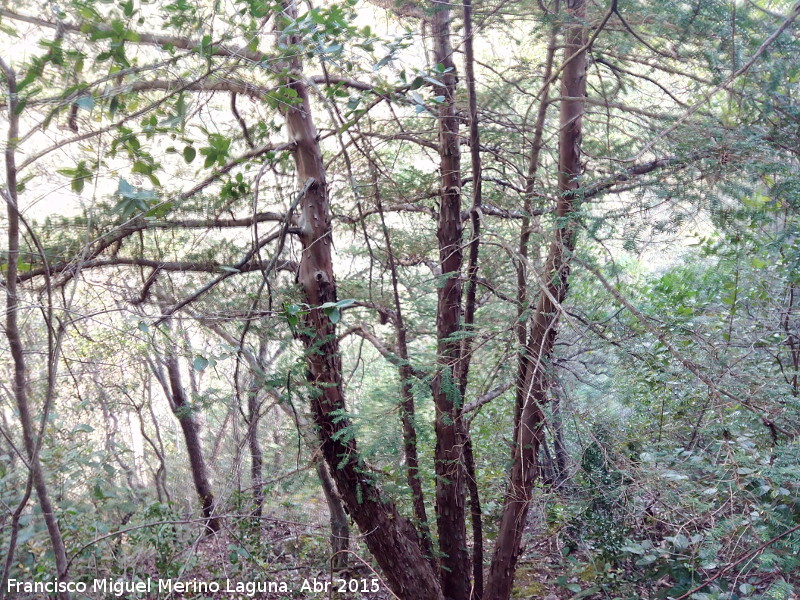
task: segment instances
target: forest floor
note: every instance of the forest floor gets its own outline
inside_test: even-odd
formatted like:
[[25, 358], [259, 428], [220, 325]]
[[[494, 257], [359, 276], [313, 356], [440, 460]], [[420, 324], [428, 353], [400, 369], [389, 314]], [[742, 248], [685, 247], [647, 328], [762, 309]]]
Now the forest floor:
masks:
[[[323, 515], [310, 513], [292, 520], [264, 516], [259, 532], [250, 519], [226, 519], [223, 529], [210, 536], [197, 531], [194, 538], [169, 537], [171, 528], [155, 533], [150, 539], [157, 541], [144, 552], [140, 539], [117, 538], [112, 547], [96, 547], [97, 557], [111, 549], [110, 565], [113, 574], [102, 568], [88, 572], [89, 563], [75, 564], [74, 579], [88, 582], [88, 593], [76, 594], [76, 600], [105, 600], [109, 598], [127, 598], [138, 600], [391, 600], [396, 598], [384, 585], [380, 571], [354, 531], [347, 568], [332, 571], [329, 559], [329, 532]], [[633, 598], [646, 599], [667, 597], [674, 584], [667, 574], [653, 582], [617, 566], [610, 569], [576, 548], [572, 554], [566, 551], [559, 537], [538, 522], [529, 525], [526, 550], [519, 562], [512, 600], [605, 600], [613, 598]], [[150, 581], [148, 591], [135, 593], [93, 588], [94, 578], [101, 577], [110, 582], [124, 583]], [[797, 575], [776, 572], [762, 574], [763, 581], [756, 581], [756, 589], [767, 591], [776, 579], [794, 580]], [[20, 600], [38, 600], [47, 596], [16, 594], [14, 598]], [[794, 597], [768, 596], [772, 600], [798, 600]]]
[[[156, 548], [136, 570], [138, 581], [150, 577], [149, 592], [122, 596], [142, 600], [284, 600], [306, 598], [349, 600], [389, 600], [395, 597], [384, 586], [380, 577], [371, 565], [359, 556], [369, 557], [364, 549], [349, 556], [346, 567], [333, 571], [327, 558], [328, 532], [325, 527], [302, 522], [266, 517], [258, 537], [240, 523], [228, 520], [223, 529], [212, 535], [199, 536], [186, 548]], [[91, 594], [79, 600], [92, 600], [110, 597], [107, 593]], [[111, 579], [125, 581], [123, 575]]]

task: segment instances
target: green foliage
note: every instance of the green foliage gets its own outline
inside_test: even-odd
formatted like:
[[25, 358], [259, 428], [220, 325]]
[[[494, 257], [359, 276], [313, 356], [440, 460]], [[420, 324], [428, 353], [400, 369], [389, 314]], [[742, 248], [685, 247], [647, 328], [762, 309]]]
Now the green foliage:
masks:
[[172, 506], [158, 502], [154, 502], [143, 509], [138, 515], [138, 519], [146, 526], [132, 531], [129, 535], [133, 544], [141, 544], [155, 551], [155, 566], [160, 576], [164, 578], [175, 578], [179, 576], [190, 566], [193, 559], [189, 558], [188, 564], [182, 560], [176, 560], [179, 555], [183, 553], [187, 544], [191, 544], [191, 532], [179, 526], [181, 521], [180, 513]]
[[207, 141], [209, 145], [205, 147], [200, 148], [200, 154], [205, 156], [204, 168], [208, 168], [215, 165], [224, 166], [227, 160], [232, 140], [216, 133], [209, 133]]
[[86, 161], [79, 161], [76, 167], [59, 169], [57, 172], [71, 178], [70, 186], [73, 191], [79, 194], [83, 191], [87, 180], [90, 180], [93, 176], [93, 170], [89, 168]]

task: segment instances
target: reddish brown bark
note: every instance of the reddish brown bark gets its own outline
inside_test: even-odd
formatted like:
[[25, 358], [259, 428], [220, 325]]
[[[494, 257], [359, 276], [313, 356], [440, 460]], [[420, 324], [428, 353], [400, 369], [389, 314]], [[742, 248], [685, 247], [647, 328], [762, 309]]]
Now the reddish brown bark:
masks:
[[466, 483], [469, 494], [471, 525], [473, 537], [472, 566], [472, 586], [470, 594], [470, 600], [481, 600], [483, 596], [484, 580], [484, 564], [483, 529], [482, 512], [474, 458], [473, 446], [467, 424], [462, 422], [464, 429], [464, 465], [466, 476]]
[[[352, 426], [347, 414], [343, 389], [341, 357], [334, 324], [322, 309], [312, 308], [303, 317], [301, 338], [306, 349], [307, 377], [312, 389], [311, 406], [320, 442], [321, 452], [330, 468], [340, 495], [351, 516], [364, 534], [364, 541], [382, 569], [390, 587], [399, 597], [423, 600], [444, 600], [435, 573], [421, 551], [414, 526], [398, 512], [394, 504], [383, 496], [371, 473], [359, 455], [356, 440], [346, 431]], [[305, 191], [300, 202], [300, 237], [302, 252], [297, 278], [306, 303], [314, 307], [337, 300], [332, 260], [331, 217], [325, 171], [299, 54], [289, 60], [287, 84], [297, 93], [296, 103], [286, 109], [285, 116], [289, 134], [295, 143], [294, 157], [298, 183]], [[285, 13], [291, 18], [297, 15], [297, 5], [291, 0], [284, 3]], [[300, 41], [290, 37], [290, 45]]]
[[[472, 357], [472, 345], [477, 298], [477, 287], [481, 230], [482, 184], [482, 169], [476, 85], [474, 67], [474, 34], [472, 24], [472, 0], [463, 0], [465, 73], [469, 112], [469, 135], [472, 177], [472, 205], [470, 216], [472, 229], [467, 270], [468, 287], [465, 305], [464, 328], [466, 335], [463, 339], [460, 354], [458, 379], [460, 396], [464, 399], [468, 381], [469, 368]], [[467, 489], [469, 493], [470, 515], [473, 542], [472, 553], [472, 585], [470, 599], [481, 600], [483, 593], [483, 563], [484, 557], [483, 540], [482, 513], [473, 452], [473, 448], [467, 423], [462, 422], [464, 462]]]
[[530, 504], [532, 489], [537, 473], [537, 455], [542, 442], [544, 417], [541, 407], [545, 404], [554, 343], [556, 338], [560, 306], [568, 292], [569, 261], [574, 250], [576, 231], [572, 221], [581, 171], [580, 148], [582, 128], [583, 103], [586, 87], [586, 58], [584, 49], [586, 0], [568, 0], [567, 7], [571, 23], [566, 30], [565, 63], [562, 74], [561, 96], [571, 99], [561, 101], [558, 173], [559, 197], [555, 213], [556, 223], [545, 266], [543, 282], [532, 323], [527, 348], [528, 367], [525, 380], [524, 401], [520, 417], [511, 475], [495, 549], [489, 574], [486, 599], [507, 600], [510, 596]]
[[[518, 428], [525, 396], [525, 384], [529, 363], [527, 352], [527, 321], [524, 317], [528, 303], [528, 261], [530, 237], [534, 226], [538, 219], [526, 216], [522, 221], [519, 245], [520, 260], [517, 266], [517, 286], [518, 318], [515, 328], [520, 349], [518, 360], [514, 430], [514, 441], [518, 436]], [[540, 161], [541, 151], [544, 145], [544, 126], [548, 108], [550, 106], [549, 97], [557, 37], [557, 25], [553, 25], [546, 54], [543, 78], [545, 83], [542, 87], [535, 124], [525, 189], [524, 210], [527, 215], [532, 214], [532, 199], [534, 195]], [[534, 267], [538, 267], [540, 256], [538, 248], [534, 255]]]
[[437, 350], [439, 366], [432, 383], [432, 392], [436, 409], [435, 424], [436, 441], [435, 456], [437, 527], [441, 554], [441, 582], [445, 597], [452, 600], [467, 600], [470, 594], [469, 561], [467, 550], [464, 485], [465, 481], [462, 450], [464, 437], [461, 424], [457, 364], [460, 357], [461, 344], [455, 335], [461, 328], [462, 289], [461, 274], [463, 255], [461, 248], [462, 238], [460, 153], [458, 133], [459, 125], [455, 102], [456, 78], [450, 39], [450, 11], [447, 3], [437, 6], [432, 22], [435, 61], [443, 66], [446, 72], [442, 74], [444, 100], [439, 109], [440, 208], [437, 234], [442, 280], [439, 284], [437, 314]]

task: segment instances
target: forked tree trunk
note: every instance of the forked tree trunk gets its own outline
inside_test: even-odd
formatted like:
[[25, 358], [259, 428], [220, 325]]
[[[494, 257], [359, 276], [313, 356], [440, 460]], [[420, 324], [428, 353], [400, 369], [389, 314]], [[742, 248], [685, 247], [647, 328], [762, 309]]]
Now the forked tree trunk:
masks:
[[[337, 300], [332, 261], [332, 226], [325, 170], [306, 85], [303, 81], [301, 55], [297, 52], [288, 62], [287, 84], [297, 93], [296, 103], [286, 108], [285, 115], [288, 133], [295, 144], [294, 155], [298, 184], [304, 191], [300, 203], [300, 237], [302, 252], [297, 278], [306, 303], [313, 308], [303, 316], [300, 335], [306, 350], [307, 376], [312, 390], [311, 407], [320, 442], [321, 451], [330, 469], [343, 502], [364, 535], [364, 542], [381, 567], [388, 583], [395, 594], [404, 599], [444, 600], [435, 573], [420, 549], [415, 528], [382, 493], [369, 469], [360, 457], [355, 439], [346, 432], [353, 425], [347, 414], [343, 388], [341, 359], [335, 325], [319, 305]], [[285, 0], [284, 13], [290, 20], [298, 15], [295, 0]], [[299, 44], [299, 37], [289, 36], [289, 44]]]
[[559, 197], [555, 214], [555, 228], [545, 265], [544, 278], [532, 324], [527, 347], [528, 367], [524, 391], [524, 403], [521, 412], [510, 481], [489, 574], [486, 598], [490, 600], [507, 600], [510, 596], [529, 509], [533, 485], [537, 470], [537, 456], [543, 437], [544, 414], [541, 407], [545, 404], [561, 303], [566, 297], [568, 289], [569, 261], [575, 247], [576, 229], [571, 218], [574, 212], [581, 171], [580, 149], [586, 80], [586, 58], [584, 49], [586, 0], [568, 0], [567, 7], [571, 21], [566, 31], [565, 61], [562, 73], [561, 96], [569, 99], [561, 101], [558, 172]]

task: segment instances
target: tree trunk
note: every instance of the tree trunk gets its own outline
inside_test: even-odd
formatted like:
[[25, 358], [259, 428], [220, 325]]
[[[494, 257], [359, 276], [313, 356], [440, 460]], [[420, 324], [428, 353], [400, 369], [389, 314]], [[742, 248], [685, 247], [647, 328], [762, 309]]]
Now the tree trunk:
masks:
[[345, 568], [348, 562], [347, 550], [349, 549], [349, 520], [338, 494], [327, 465], [324, 460], [316, 459], [316, 471], [321, 484], [330, 516], [332, 558], [332, 569], [337, 570]]
[[397, 351], [401, 361], [399, 369], [401, 384], [400, 388], [401, 396], [400, 411], [404, 444], [404, 455], [406, 463], [406, 479], [411, 491], [413, 510], [420, 533], [420, 544], [422, 549], [432, 566], [436, 566], [419, 470], [419, 462], [417, 448], [417, 437], [415, 419], [415, 403], [412, 391], [412, 372], [409, 362], [407, 335], [400, 298], [396, 264], [388, 228], [386, 224], [376, 170], [372, 169], [373, 183], [375, 187], [375, 202], [381, 221], [387, 253], [387, 261], [391, 275], [396, 316], [397, 344]]
[[207, 519], [206, 526], [210, 532], [219, 531], [221, 524], [219, 518], [214, 515], [214, 498], [202, 450], [201, 438], [182, 384], [177, 356], [170, 352], [165, 359], [169, 384], [171, 405], [174, 413], [180, 424], [185, 442], [195, 489], [201, 503], [203, 517]]
[[[356, 440], [346, 432], [353, 426], [347, 414], [343, 388], [341, 359], [335, 325], [320, 305], [337, 300], [332, 261], [332, 229], [326, 177], [306, 84], [303, 79], [300, 54], [295, 54], [288, 62], [287, 84], [297, 93], [296, 103], [286, 108], [285, 115], [288, 133], [295, 143], [294, 156], [298, 183], [304, 190], [300, 203], [300, 237], [302, 252], [297, 278], [305, 301], [311, 308], [303, 317], [300, 336], [306, 349], [307, 377], [312, 389], [311, 406], [321, 445], [321, 450], [335, 480], [338, 491], [349, 512], [365, 536], [364, 541], [381, 567], [392, 590], [403, 599], [444, 600], [435, 573], [420, 549], [415, 528], [381, 492], [372, 474], [359, 455]], [[298, 16], [295, 0], [287, 0], [284, 4], [285, 13], [290, 19]], [[301, 40], [293, 34], [288, 41], [295, 46]]]
[[[476, 86], [474, 67], [474, 33], [472, 25], [472, 0], [463, 0], [465, 73], [469, 110], [469, 132], [472, 178], [472, 207], [470, 213], [472, 233], [469, 249], [467, 273], [468, 285], [465, 309], [464, 327], [465, 335], [462, 339], [458, 369], [459, 390], [461, 398], [465, 398], [468, 381], [469, 368], [472, 357], [472, 345], [477, 298], [477, 280], [481, 227], [482, 183], [482, 169]], [[483, 593], [483, 540], [482, 513], [472, 445], [468, 423], [461, 422], [463, 439], [464, 463], [467, 489], [469, 493], [470, 515], [473, 541], [472, 562], [472, 579], [471, 600], [481, 600]]]
[[584, 49], [586, 0], [568, 0], [567, 6], [571, 22], [566, 31], [565, 62], [562, 74], [561, 96], [570, 99], [561, 101], [558, 173], [559, 198], [557, 202], [555, 229], [545, 265], [544, 279], [530, 331], [527, 350], [529, 365], [526, 376], [524, 398], [510, 481], [488, 580], [489, 600], [506, 600], [510, 597], [518, 559], [522, 549], [522, 536], [526, 525], [533, 484], [536, 476], [538, 451], [542, 441], [544, 418], [542, 407], [545, 402], [559, 317], [560, 304], [565, 298], [568, 290], [569, 260], [574, 249], [576, 232], [572, 221], [581, 171], [580, 148], [585, 87], [586, 58]]
[[[165, 458], [166, 454], [159, 426], [159, 422], [155, 414], [153, 406], [153, 395], [152, 391], [151, 380], [145, 372], [143, 379], [143, 403], [141, 409], [137, 407], [140, 423], [140, 430], [144, 438], [147, 440], [158, 459], [159, 465], [154, 475], [159, 501], [171, 502], [171, 498], [167, 485], [167, 467]], [[155, 436], [156, 443], [147, 435], [145, 420], [142, 414], [142, 409], [146, 404], [148, 412], [153, 423], [153, 429]]]
[[447, 70], [442, 75], [444, 100], [439, 109], [440, 208], [437, 234], [442, 281], [439, 286], [437, 312], [437, 338], [438, 370], [432, 382], [432, 392], [436, 409], [435, 424], [436, 441], [435, 456], [437, 525], [441, 558], [441, 577], [443, 593], [450, 600], [468, 600], [470, 593], [469, 568], [466, 534], [463, 452], [463, 438], [460, 413], [461, 402], [456, 371], [462, 346], [455, 336], [461, 328], [462, 288], [461, 280], [462, 254], [461, 185], [460, 152], [458, 133], [459, 125], [455, 102], [456, 77], [450, 40], [450, 11], [447, 3], [436, 7], [432, 22], [435, 61]]
[[258, 433], [258, 427], [260, 418], [258, 400], [258, 384], [254, 381], [249, 389], [247, 398], [249, 423], [248, 432], [248, 439], [251, 461], [251, 480], [253, 499], [253, 515], [256, 517], [261, 517], [263, 512], [264, 496], [263, 469], [263, 454], [260, 443]]
[[[514, 441], [518, 439], [519, 422], [525, 398], [525, 384], [529, 362], [527, 351], [527, 320], [523, 318], [528, 308], [528, 262], [530, 235], [533, 229], [538, 226], [538, 217], [525, 216], [522, 221], [519, 244], [520, 259], [517, 266], [517, 293], [518, 309], [515, 327], [519, 349], [516, 384], [514, 431]], [[541, 151], [544, 145], [544, 127], [548, 108], [551, 104], [549, 100], [552, 73], [557, 43], [557, 27], [555, 23], [551, 30], [545, 61], [543, 78], [545, 82], [543, 86], [535, 124], [525, 189], [524, 212], [530, 216], [540, 162]], [[539, 268], [540, 253], [537, 246], [534, 254], [532, 267]], [[557, 0], [555, 10], [560, 7]]]
[[[6, 177], [6, 193], [2, 194], [7, 207], [8, 223], [7, 236], [6, 303], [6, 334], [14, 366], [14, 382], [13, 389], [23, 431], [23, 440], [35, 489], [54, 553], [58, 581], [68, 582], [68, 563], [63, 540], [50, 497], [39, 457], [41, 439], [37, 435], [29, 404], [27, 367], [24, 347], [18, 324], [18, 263], [20, 251], [20, 215], [18, 209], [17, 173], [16, 164], [16, 147], [19, 136], [19, 120], [16, 75], [13, 69], [0, 60], [0, 67], [6, 76], [8, 91], [8, 137], [5, 149]], [[70, 600], [70, 593], [65, 591], [57, 595], [62, 600]], [[53, 376], [52, 368], [47, 375]]]
[[539, 468], [537, 476], [541, 478], [544, 485], [547, 486], [553, 486], [556, 481], [556, 469], [554, 460], [548, 444], [546, 435], [542, 435], [540, 441]]
[[559, 394], [554, 394], [551, 399], [552, 407], [552, 419], [553, 441], [555, 457], [556, 471], [556, 482], [560, 484], [566, 480], [567, 476], [568, 455], [564, 439], [564, 428], [561, 408], [562, 400]]
[[479, 600], [483, 597], [484, 579], [483, 575], [484, 561], [482, 514], [478, 485], [476, 477], [475, 462], [471, 439], [468, 429], [465, 433], [464, 450], [464, 463], [466, 474], [466, 484], [469, 492], [471, 521], [473, 537], [472, 568], [473, 582], [470, 600]]

